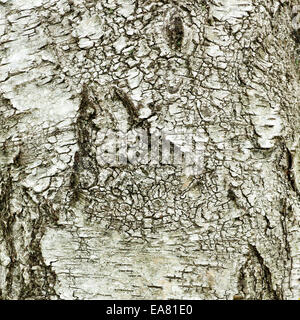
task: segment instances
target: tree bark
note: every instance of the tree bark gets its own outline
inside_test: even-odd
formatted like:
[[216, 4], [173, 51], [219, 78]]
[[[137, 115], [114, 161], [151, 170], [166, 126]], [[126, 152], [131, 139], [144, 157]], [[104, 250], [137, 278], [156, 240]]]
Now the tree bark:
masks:
[[[6, 299], [299, 299], [300, 142], [299, 137], [299, 1], [269, 0], [172, 0], [41, 0], [13, 1], [0, 0], [0, 298]], [[128, 131], [138, 127], [151, 134], [163, 129], [195, 133], [202, 143], [201, 172], [188, 175], [183, 166], [166, 163], [124, 163], [120, 165], [100, 162], [103, 149], [107, 132]]]

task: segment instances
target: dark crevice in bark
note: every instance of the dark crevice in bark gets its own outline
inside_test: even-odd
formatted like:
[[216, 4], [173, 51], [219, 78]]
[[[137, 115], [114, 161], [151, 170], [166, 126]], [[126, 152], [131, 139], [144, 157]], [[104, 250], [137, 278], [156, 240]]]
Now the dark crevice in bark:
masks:
[[[82, 91], [82, 97], [78, 112], [78, 117], [76, 123], [76, 132], [78, 147], [78, 151], [75, 152], [74, 158], [74, 162], [70, 178], [70, 186], [72, 193], [71, 202], [76, 202], [80, 197], [81, 190], [90, 188], [93, 185], [97, 185], [98, 170], [98, 166], [95, 154], [93, 153], [92, 146], [93, 143], [92, 138], [93, 133], [97, 129], [92, 121], [96, 117], [97, 109], [100, 109], [98, 101], [92, 101], [91, 93], [85, 85]], [[84, 172], [89, 172], [93, 178], [85, 175]], [[90, 184], [93, 179], [92, 185]]]
[[286, 147], [287, 153], [287, 172], [286, 170], [288, 180], [291, 186], [293, 191], [298, 192], [296, 184], [294, 175], [292, 170], [293, 162], [293, 158], [291, 152]]
[[254, 245], [249, 244], [249, 251], [247, 259], [243, 266], [240, 268], [238, 276], [238, 283], [237, 288], [239, 292], [237, 296], [241, 296], [245, 299], [252, 300], [252, 299], [257, 300], [267, 299], [268, 300], [279, 300], [283, 299], [282, 291], [280, 288], [276, 290], [273, 287], [272, 279], [272, 275], [270, 270], [258, 250]]
[[[21, 213], [16, 213], [11, 210], [11, 198], [13, 194], [18, 188], [12, 181], [9, 175], [6, 176], [0, 175], [0, 231], [2, 234], [2, 238], [6, 245], [7, 254], [11, 260], [6, 268], [7, 272], [5, 282], [6, 286], [2, 289], [1, 299], [49, 299], [56, 295], [54, 288], [54, 284], [56, 280], [55, 274], [50, 267], [45, 265], [41, 251], [40, 242], [44, 232], [44, 224], [53, 225], [51, 210], [42, 206], [40, 208], [36, 206], [28, 208], [24, 207]], [[36, 210], [38, 214], [36, 220], [27, 220], [30, 215], [30, 210]], [[29, 192], [24, 188], [19, 190], [24, 201], [28, 196]], [[30, 238], [32, 239], [27, 247], [25, 237], [29, 230], [31, 230]], [[21, 239], [21, 248], [19, 241], [16, 249], [16, 241]]]
[[180, 50], [181, 47], [183, 42], [184, 33], [184, 29], [182, 19], [177, 13], [176, 13], [171, 16], [171, 17], [169, 22], [167, 26], [166, 25], [167, 34], [169, 41], [170, 46], [174, 48], [175, 49]]
[[123, 91], [123, 90], [116, 87], [114, 87], [114, 91], [115, 95], [122, 103], [126, 109], [128, 113], [130, 120], [130, 124], [133, 125], [137, 120], [138, 122], [138, 111], [135, 105], [132, 100], [127, 93]]
[[5, 289], [6, 294], [3, 298], [9, 297], [11, 293], [14, 279], [13, 274], [17, 264], [16, 259], [16, 251], [14, 246], [13, 237], [12, 238], [13, 233], [12, 229], [15, 218], [10, 211], [10, 193], [12, 189], [12, 183], [11, 178], [8, 173], [8, 175], [4, 176], [1, 173], [0, 178], [0, 215], [1, 213], [0, 221], [2, 237], [5, 242], [7, 251], [10, 261], [7, 267], [7, 273], [5, 283], [6, 284]]
[[244, 269], [246, 264], [240, 268], [237, 281], [237, 288], [240, 294], [237, 295], [239, 296], [246, 297], [247, 292], [246, 288], [245, 279], [246, 275], [245, 277]]
[[29, 254], [28, 261], [30, 278], [30, 282], [26, 285], [22, 286], [22, 290], [19, 299], [26, 299], [30, 298], [39, 299], [50, 299], [50, 297], [54, 297], [59, 298], [54, 289], [54, 285], [56, 282], [56, 275], [51, 266], [47, 266], [44, 261], [41, 250], [41, 240], [44, 234], [45, 226], [57, 226], [58, 214], [52, 207], [51, 204], [42, 199], [41, 198], [40, 204], [37, 210], [39, 214], [36, 220], [32, 224], [31, 240], [27, 250]]
[[[262, 276], [261, 278], [262, 284], [265, 289], [265, 291], [260, 293], [259, 294], [262, 299], [264, 294], [265, 295], [269, 297], [269, 299], [277, 300], [282, 299], [282, 293], [277, 291], [273, 289], [272, 278], [272, 276], [270, 270], [266, 264], [265, 263], [263, 258], [260, 254], [256, 247], [250, 244], [249, 245], [250, 251], [251, 251], [254, 257], [256, 257], [258, 262], [259, 262], [261, 269]], [[254, 280], [257, 281], [257, 280], [258, 279]]]
[[281, 211], [281, 219], [280, 219], [283, 237], [284, 250], [285, 250], [286, 255], [286, 259], [284, 259], [286, 268], [285, 268], [288, 274], [289, 284], [290, 289], [291, 287], [291, 276], [292, 266], [293, 260], [291, 254], [291, 249], [290, 244], [288, 238], [288, 232], [287, 219], [291, 212], [291, 208], [287, 206], [287, 202], [284, 198], [283, 207]]

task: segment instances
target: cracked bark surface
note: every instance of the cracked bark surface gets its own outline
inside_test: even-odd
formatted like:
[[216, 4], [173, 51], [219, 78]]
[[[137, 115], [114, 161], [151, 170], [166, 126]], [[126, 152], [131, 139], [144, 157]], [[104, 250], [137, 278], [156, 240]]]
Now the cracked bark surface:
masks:
[[[299, 299], [299, 192], [300, 188], [299, 91], [299, 1], [269, 0], [200, 1], [108, 0], [0, 0], [0, 294], [1, 299]], [[199, 175], [187, 176], [179, 165], [103, 165], [100, 160], [101, 147], [106, 143], [105, 133], [139, 126], [153, 133], [163, 128], [197, 131], [204, 145], [203, 171]]]

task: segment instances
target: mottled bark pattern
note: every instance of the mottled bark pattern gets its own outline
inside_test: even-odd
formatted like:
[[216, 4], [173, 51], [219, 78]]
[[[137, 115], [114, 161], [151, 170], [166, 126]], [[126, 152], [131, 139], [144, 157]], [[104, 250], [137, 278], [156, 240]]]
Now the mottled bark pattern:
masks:
[[[0, 0], [0, 298], [8, 299], [299, 299], [299, 210], [300, 170], [299, 113], [299, 1], [269, 0], [159, 1], [149, 0], [11, 0]], [[188, 177], [181, 166], [161, 164], [154, 166], [148, 164], [115, 166], [101, 164], [99, 159], [108, 131], [129, 130], [133, 125], [147, 129], [149, 134], [164, 129], [194, 130], [204, 144], [203, 173]]]

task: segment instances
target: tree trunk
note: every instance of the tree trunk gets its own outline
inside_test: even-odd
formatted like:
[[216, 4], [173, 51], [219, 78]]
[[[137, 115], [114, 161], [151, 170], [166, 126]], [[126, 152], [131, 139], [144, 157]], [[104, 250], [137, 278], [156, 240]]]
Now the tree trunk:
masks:
[[[0, 0], [0, 242], [0, 298], [7, 299], [299, 299], [299, 192], [300, 188], [299, 91], [299, 1], [269, 0], [172, 0], [41, 0], [13, 1]], [[159, 149], [157, 161], [138, 162], [120, 162], [121, 154], [116, 148], [118, 162], [103, 161], [104, 148], [108, 153], [114, 142], [109, 138], [117, 132], [135, 133], [139, 128], [150, 137], [164, 130], [194, 136], [201, 145], [201, 157], [195, 161], [201, 170], [187, 172], [184, 163], [163, 162], [165, 152]], [[185, 145], [170, 139], [171, 153], [177, 148], [184, 153]], [[149, 152], [154, 150], [154, 144], [149, 142]]]

